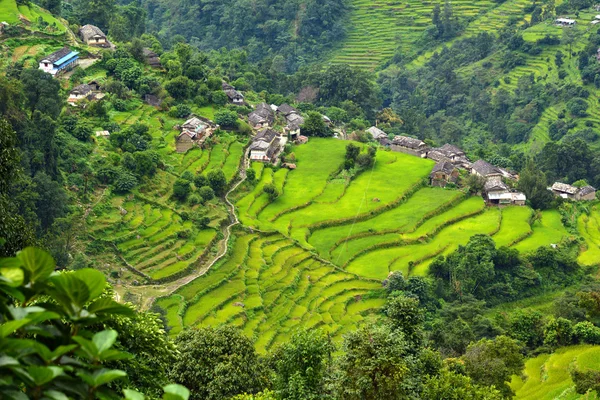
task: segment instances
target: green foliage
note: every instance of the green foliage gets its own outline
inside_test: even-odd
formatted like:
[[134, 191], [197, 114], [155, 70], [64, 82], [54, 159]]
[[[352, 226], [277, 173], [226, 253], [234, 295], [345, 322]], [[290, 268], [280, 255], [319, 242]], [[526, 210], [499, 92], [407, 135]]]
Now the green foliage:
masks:
[[223, 108], [215, 113], [215, 123], [225, 128], [233, 128], [237, 127], [238, 119], [238, 114], [234, 111]]
[[191, 191], [191, 185], [190, 181], [183, 179], [180, 178], [175, 181], [173, 187], [173, 195], [176, 199], [180, 201], [184, 201], [190, 193]]
[[207, 178], [210, 186], [213, 190], [215, 194], [219, 196], [223, 194], [226, 188], [227, 182], [224, 172], [220, 169], [213, 169], [207, 173]]
[[487, 386], [494, 386], [507, 398], [511, 397], [513, 393], [507, 384], [510, 380], [512, 376], [520, 373], [524, 366], [524, 361], [521, 350], [516, 341], [505, 336], [499, 336], [492, 340], [484, 339], [469, 346], [466, 353], [463, 357], [467, 374], [475, 383]]
[[203, 202], [205, 202], [209, 201], [214, 198], [215, 194], [213, 190], [210, 186], [202, 186], [198, 191], [198, 192], [201, 197]]
[[176, 361], [171, 365], [169, 377], [190, 389], [192, 400], [199, 399], [226, 399], [242, 393], [258, 393], [266, 386], [267, 382], [264, 367], [260, 361], [250, 340], [234, 328], [228, 327], [215, 328], [187, 329], [177, 336], [176, 341], [180, 354]]
[[545, 209], [549, 208], [553, 200], [553, 194], [547, 189], [548, 183], [545, 174], [531, 161], [527, 163], [526, 168], [521, 173], [517, 188], [525, 194], [533, 209]]
[[320, 331], [316, 330], [308, 331], [304, 330], [293, 334], [290, 340], [274, 350], [270, 362], [275, 373], [274, 388], [275, 392], [279, 398], [288, 399], [320, 399], [325, 390], [326, 374], [331, 366], [331, 354], [335, 349], [329, 337]]
[[256, 172], [254, 169], [250, 168], [246, 170], [246, 177], [247, 179], [250, 183], [254, 183], [256, 179]]
[[136, 186], [138, 182], [136, 177], [131, 173], [124, 170], [120, 170], [113, 184], [113, 187], [116, 193], [125, 193], [130, 191]]
[[186, 118], [191, 114], [191, 110], [189, 106], [185, 104], [180, 104], [172, 108], [169, 112], [169, 115], [175, 118]]
[[263, 192], [266, 193], [271, 201], [275, 199], [279, 196], [279, 192], [274, 184], [265, 184], [263, 187]]
[[329, 127], [324, 122], [320, 113], [314, 111], [310, 111], [304, 123], [301, 127], [301, 131], [303, 135], [309, 136], [324, 137], [328, 137], [333, 135], [333, 133]]

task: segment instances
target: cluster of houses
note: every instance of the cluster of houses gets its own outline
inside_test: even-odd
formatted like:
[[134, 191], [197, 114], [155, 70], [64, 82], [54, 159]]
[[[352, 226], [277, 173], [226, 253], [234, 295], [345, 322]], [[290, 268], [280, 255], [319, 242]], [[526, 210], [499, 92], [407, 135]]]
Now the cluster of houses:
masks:
[[[39, 62], [39, 68], [55, 77], [73, 69], [78, 65], [79, 56], [79, 52], [72, 50], [67, 46], [46, 56]], [[96, 26], [88, 24], [83, 26], [79, 29], [79, 37], [84, 44], [95, 47], [113, 49], [113, 44], [107, 38], [103, 31]], [[153, 68], [161, 68], [160, 58], [157, 54], [148, 49], [144, 49], [143, 52], [146, 63]]]
[[[260, 103], [256, 107], [248, 116], [248, 121], [253, 128], [260, 130], [254, 138], [252, 143], [249, 148], [251, 160], [275, 163], [288, 138], [299, 144], [307, 143], [308, 138], [300, 134], [300, 128], [304, 123], [304, 119], [298, 110], [287, 104], [283, 104], [279, 106]], [[270, 128], [274, 122], [276, 113], [285, 119], [285, 125], [283, 134], [280, 134]], [[293, 168], [293, 164], [289, 166]]]
[[467, 158], [465, 152], [456, 146], [449, 144], [436, 148], [431, 148], [423, 141], [415, 138], [399, 135], [390, 140], [385, 132], [375, 126], [366, 130], [383, 146], [395, 151], [413, 155], [418, 157], [431, 159], [436, 162], [429, 176], [431, 186], [444, 187], [450, 183], [455, 184], [458, 180], [461, 169], [480, 177], [485, 181], [483, 195], [488, 204], [501, 205], [525, 205], [526, 197], [523, 193], [511, 189], [503, 180], [517, 180], [518, 176], [503, 168], [495, 166], [483, 160], [479, 160], [473, 163]]

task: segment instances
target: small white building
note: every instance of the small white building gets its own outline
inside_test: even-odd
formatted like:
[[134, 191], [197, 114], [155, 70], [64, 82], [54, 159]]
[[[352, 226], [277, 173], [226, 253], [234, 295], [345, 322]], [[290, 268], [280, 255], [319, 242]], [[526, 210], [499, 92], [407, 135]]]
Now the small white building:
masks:
[[555, 25], [562, 27], [567, 27], [574, 26], [576, 23], [576, 21], [572, 19], [566, 18], [557, 18], [555, 21]]

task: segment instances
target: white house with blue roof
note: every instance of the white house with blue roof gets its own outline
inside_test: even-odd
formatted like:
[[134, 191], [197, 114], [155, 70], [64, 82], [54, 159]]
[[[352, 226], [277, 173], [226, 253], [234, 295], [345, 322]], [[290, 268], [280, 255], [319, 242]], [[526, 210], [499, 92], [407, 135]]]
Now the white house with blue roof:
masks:
[[39, 68], [45, 72], [49, 73], [54, 76], [58, 75], [71, 69], [78, 65], [78, 51], [72, 51], [69, 47], [65, 47], [57, 51], [42, 59], [39, 63]]

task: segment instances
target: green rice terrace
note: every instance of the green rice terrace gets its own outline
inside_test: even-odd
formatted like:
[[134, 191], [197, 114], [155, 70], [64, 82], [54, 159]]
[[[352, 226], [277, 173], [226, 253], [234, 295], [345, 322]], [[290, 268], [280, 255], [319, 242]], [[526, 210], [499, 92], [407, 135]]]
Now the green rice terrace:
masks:
[[[575, 234], [563, 226], [561, 214], [554, 209], [535, 215], [529, 207], [487, 208], [480, 197], [471, 197], [459, 190], [430, 187], [426, 179], [433, 165], [432, 161], [401, 153], [379, 150], [374, 167], [351, 179], [339, 173], [347, 142], [330, 139], [311, 138], [309, 143], [293, 147], [297, 162], [296, 170], [272, 168], [256, 162], [250, 166], [256, 171], [256, 184], [245, 186], [231, 195], [241, 224], [233, 233], [227, 254], [200, 277], [185, 281], [171, 293], [158, 292], [156, 305], [164, 309], [173, 334], [187, 326], [211, 326], [228, 323], [238, 326], [257, 341], [258, 348], [266, 350], [286, 339], [297, 326], [322, 327], [336, 338], [363, 321], [374, 318], [386, 299], [381, 283], [391, 271], [400, 270], [407, 276], [427, 274], [429, 264], [438, 256], [452, 252], [476, 234], [491, 234], [498, 246], [511, 246], [524, 253], [572, 239]], [[176, 239], [176, 231], [185, 227], [177, 215], [165, 207], [167, 229], [151, 229], [139, 238], [128, 227], [124, 238], [117, 245], [130, 264], [142, 258], [141, 269], [156, 278], [185, 269], [197, 259], [215, 231], [197, 232], [189, 239]], [[579, 218], [576, 224], [584, 240], [579, 257], [582, 264], [594, 264], [600, 253], [600, 212], [595, 208]], [[122, 217], [115, 210], [108, 215], [134, 227], [143, 217], [151, 221], [151, 216], [140, 207]], [[281, 194], [272, 202], [262, 188], [272, 182]], [[128, 206], [127, 199], [114, 198], [115, 208]], [[99, 228], [105, 235], [112, 236], [116, 222], [112, 220], [112, 228]], [[188, 152], [182, 165], [195, 164]], [[186, 261], [178, 261], [173, 251], [179, 255], [190, 254]]]
[[528, 360], [520, 377], [514, 376], [511, 383], [511, 387], [516, 394], [515, 398], [521, 400], [541, 400], [564, 399], [569, 400], [582, 399], [593, 400], [599, 396], [594, 392], [584, 395], [580, 395], [576, 393], [574, 384], [569, 373], [569, 369], [575, 367], [583, 371], [600, 369], [600, 346], [579, 345], [559, 349], [552, 354], [543, 354]]
[[[332, 58], [332, 63], [344, 63], [366, 69], [372, 70], [392, 58], [397, 49], [406, 55], [416, 55], [415, 49], [419, 48], [418, 43], [427, 27], [431, 25], [431, 18], [433, 7], [437, 2], [430, 1], [364, 0], [352, 0], [350, 4], [352, 8], [349, 17], [347, 37]], [[454, 14], [460, 16], [461, 22], [466, 25], [462, 38], [484, 31], [496, 31], [506, 25], [513, 16], [522, 19], [527, 16], [524, 9], [529, 2], [525, 0], [510, 0], [500, 3], [489, 0], [460, 0], [451, 2]], [[417, 59], [415, 63], [421, 63], [436, 50], [431, 50]]]

